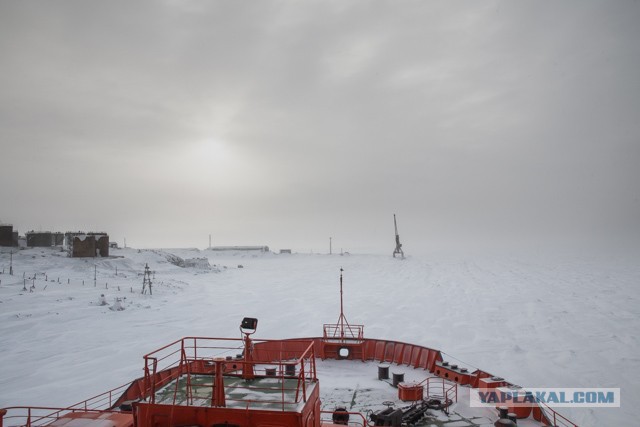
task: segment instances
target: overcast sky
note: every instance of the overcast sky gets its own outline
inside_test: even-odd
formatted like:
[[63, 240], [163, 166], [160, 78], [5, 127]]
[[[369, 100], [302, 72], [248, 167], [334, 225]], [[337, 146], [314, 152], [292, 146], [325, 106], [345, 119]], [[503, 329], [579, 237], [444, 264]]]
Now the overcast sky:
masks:
[[522, 242], [532, 236], [559, 239], [639, 235], [640, 225], [640, 3], [636, 1], [158, 1], [1, 1], [0, 6], [0, 222], [11, 223], [22, 233], [31, 229], [108, 231], [113, 239], [137, 247], [206, 247], [211, 233], [214, 245], [257, 244], [308, 251], [327, 251], [330, 235], [337, 250], [391, 252], [394, 246], [393, 213], [398, 215], [400, 235], [408, 252], [438, 240], [507, 238]]

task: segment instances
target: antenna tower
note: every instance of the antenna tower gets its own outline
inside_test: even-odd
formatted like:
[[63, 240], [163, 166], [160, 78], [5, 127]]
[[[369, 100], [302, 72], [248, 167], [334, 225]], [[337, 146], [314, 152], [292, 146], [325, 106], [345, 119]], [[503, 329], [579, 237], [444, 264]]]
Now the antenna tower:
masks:
[[340, 315], [337, 324], [339, 328], [340, 336], [341, 340], [345, 338], [345, 327], [350, 330], [351, 328], [344, 314], [343, 303], [343, 276], [342, 272], [344, 271], [341, 267], [340, 272]]
[[396, 215], [394, 213], [394, 218], [395, 236], [396, 246], [393, 253], [393, 256], [395, 259], [396, 255], [400, 255], [401, 259], [404, 259], [404, 253], [402, 249], [402, 245], [400, 242], [397, 225], [396, 219]]
[[147, 287], [148, 287], [149, 294], [152, 295], [152, 291], [151, 272], [149, 268], [147, 263], [146, 265], [145, 263], [145, 268], [143, 282], [142, 294], [145, 294]]

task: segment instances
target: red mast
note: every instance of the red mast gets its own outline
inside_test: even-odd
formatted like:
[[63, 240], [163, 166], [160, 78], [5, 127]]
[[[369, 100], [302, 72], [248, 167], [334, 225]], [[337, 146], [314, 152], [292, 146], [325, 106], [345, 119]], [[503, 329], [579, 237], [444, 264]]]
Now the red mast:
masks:
[[344, 314], [343, 303], [343, 277], [342, 272], [344, 271], [341, 267], [340, 272], [340, 315], [337, 323], [340, 329], [340, 338], [343, 339], [345, 338], [345, 324], [349, 328], [351, 328]]

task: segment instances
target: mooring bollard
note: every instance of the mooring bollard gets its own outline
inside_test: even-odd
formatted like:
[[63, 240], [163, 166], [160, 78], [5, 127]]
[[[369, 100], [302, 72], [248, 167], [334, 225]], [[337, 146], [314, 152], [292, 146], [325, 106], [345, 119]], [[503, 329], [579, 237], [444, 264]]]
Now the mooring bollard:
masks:
[[392, 383], [394, 387], [397, 387], [399, 383], [404, 382], [404, 373], [398, 373], [394, 372], [392, 375], [393, 376]]
[[389, 379], [389, 365], [381, 364], [382, 365], [378, 365], [378, 379], [381, 380]]

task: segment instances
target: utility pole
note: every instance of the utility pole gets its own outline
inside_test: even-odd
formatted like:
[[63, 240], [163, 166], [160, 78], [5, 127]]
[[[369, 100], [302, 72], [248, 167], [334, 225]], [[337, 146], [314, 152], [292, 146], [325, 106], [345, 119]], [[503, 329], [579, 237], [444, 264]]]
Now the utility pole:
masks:
[[403, 260], [404, 258], [404, 254], [402, 249], [402, 245], [400, 242], [397, 225], [396, 219], [396, 215], [394, 213], [394, 220], [395, 234], [396, 248], [394, 249], [393, 256], [395, 259], [396, 255], [400, 255]]
[[207, 248], [211, 249], [212, 245], [211, 247], [211, 234], [209, 234], [209, 247]]
[[126, 237], [124, 239], [124, 248], [127, 248]]
[[12, 258], [13, 252], [11, 249], [10, 254], [10, 265], [9, 274], [12, 275], [13, 275]]
[[330, 249], [329, 253], [331, 256], [332, 252], [332, 237], [329, 238], [330, 248], [328, 249]]
[[97, 274], [97, 267], [94, 263], [94, 287], [96, 286]]

